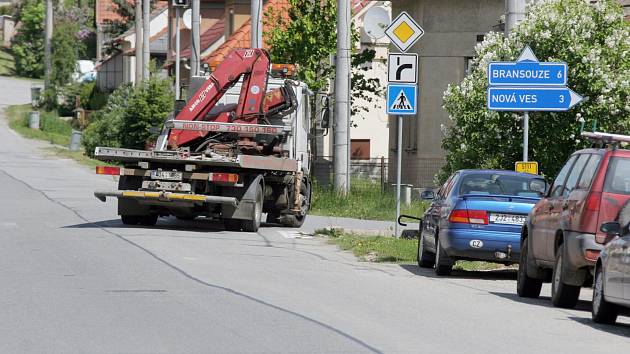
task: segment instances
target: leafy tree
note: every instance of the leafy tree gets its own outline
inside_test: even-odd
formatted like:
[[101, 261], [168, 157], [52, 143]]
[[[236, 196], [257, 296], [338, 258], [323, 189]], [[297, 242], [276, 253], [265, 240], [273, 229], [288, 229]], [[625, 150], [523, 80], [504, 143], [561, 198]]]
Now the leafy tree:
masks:
[[15, 69], [17, 74], [21, 76], [36, 78], [41, 78], [44, 74], [44, 40], [43, 36], [44, 28], [44, 4], [43, 0], [26, 0], [21, 3], [17, 13], [17, 21], [21, 24], [15, 36], [12, 41], [12, 49], [15, 59]]
[[[337, 32], [336, 25], [337, 9], [335, 0], [308, 1], [296, 0], [289, 0], [289, 7], [287, 11], [270, 8], [265, 15], [264, 23], [271, 27], [271, 31], [265, 32], [265, 41], [269, 48], [272, 61], [278, 63], [290, 63], [298, 65], [298, 77], [308, 85], [313, 91], [328, 91], [329, 83], [335, 74], [335, 68], [330, 59], [336, 54], [336, 46]], [[370, 49], [353, 53], [352, 58], [353, 75], [351, 80], [352, 100], [362, 98], [371, 103], [374, 96], [381, 93], [380, 82], [376, 79], [366, 79], [364, 72], [369, 70], [362, 65], [371, 62], [374, 58], [376, 52]], [[352, 106], [352, 113], [356, 115], [360, 111], [368, 111], [367, 107]], [[359, 35], [353, 26], [352, 35], [352, 43], [358, 43]]]
[[444, 95], [444, 108], [448, 111], [453, 125], [446, 129], [446, 136], [441, 145], [447, 151], [446, 164], [437, 176], [437, 181], [444, 181], [453, 171], [464, 168], [491, 168], [512, 169], [515, 161], [521, 160], [523, 131], [520, 115], [508, 112], [490, 112], [486, 107], [487, 71], [488, 63], [492, 61], [514, 61], [527, 44], [533, 49], [540, 61], [565, 61], [569, 66], [569, 87], [586, 97], [586, 101], [565, 113], [535, 112], [530, 113], [529, 153], [531, 159], [539, 162], [542, 173], [547, 176], [554, 176], [572, 151], [589, 145], [578, 136], [582, 130], [595, 127], [599, 130], [610, 132], [627, 132], [630, 128], [630, 24], [624, 21], [619, 2], [615, 0], [602, 0], [593, 6], [581, 0], [559, 0], [542, 2], [530, 6], [526, 17], [506, 39], [502, 33], [489, 33], [483, 42], [476, 46], [476, 57], [473, 61], [470, 74], [458, 85], [450, 85]]
[[145, 148], [145, 144], [157, 137], [151, 128], [161, 126], [173, 108], [173, 98], [169, 81], [153, 76], [138, 88], [134, 88], [130, 85], [124, 85], [119, 87], [110, 95], [104, 108], [93, 115], [90, 123], [84, 132], [82, 141], [88, 155], [92, 155], [96, 146], [120, 147], [141, 149]]

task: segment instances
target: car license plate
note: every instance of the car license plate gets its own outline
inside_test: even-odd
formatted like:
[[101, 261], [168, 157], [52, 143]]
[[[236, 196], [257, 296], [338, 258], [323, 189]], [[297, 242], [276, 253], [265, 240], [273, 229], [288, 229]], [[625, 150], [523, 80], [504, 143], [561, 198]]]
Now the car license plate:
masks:
[[526, 220], [527, 216], [525, 215], [505, 214], [501, 214], [492, 213], [490, 216], [490, 222], [497, 224], [521, 225], [523, 225]]
[[153, 170], [155, 171], [151, 171], [151, 179], [166, 180], [170, 180], [181, 181], [183, 177], [183, 173], [182, 172], [174, 171], [157, 171]]

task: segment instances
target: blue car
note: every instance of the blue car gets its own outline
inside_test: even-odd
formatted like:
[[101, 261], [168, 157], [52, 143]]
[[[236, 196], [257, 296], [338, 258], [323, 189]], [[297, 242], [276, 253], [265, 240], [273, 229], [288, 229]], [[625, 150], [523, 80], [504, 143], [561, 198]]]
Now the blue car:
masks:
[[421, 198], [433, 201], [421, 220], [418, 247], [418, 263], [420, 267], [434, 267], [436, 275], [450, 275], [455, 260], [481, 260], [507, 264], [518, 263], [519, 258], [521, 229], [529, 212], [542, 196], [548, 186], [545, 180], [536, 175], [500, 170], [461, 170], [454, 173], [439, 190], [436, 195], [430, 191], [422, 193]]

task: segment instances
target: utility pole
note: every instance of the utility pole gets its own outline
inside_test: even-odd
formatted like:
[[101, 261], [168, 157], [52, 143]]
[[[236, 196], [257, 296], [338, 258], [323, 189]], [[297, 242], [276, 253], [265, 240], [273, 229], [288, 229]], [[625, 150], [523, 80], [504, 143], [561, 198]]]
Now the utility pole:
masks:
[[45, 83], [45, 89], [48, 89], [51, 83], [51, 72], [52, 68], [51, 57], [51, 45], [53, 30], [53, 7], [52, 0], [46, 0], [45, 19]]
[[176, 34], [175, 43], [176, 49], [175, 72], [175, 99], [178, 100], [180, 99], [180, 31], [181, 33], [180, 26], [180, 19], [181, 15], [180, 10], [180, 6], [176, 6], [175, 9], [176, 22], [175, 26]]
[[337, 44], [336, 67], [335, 83], [334, 152], [334, 185], [336, 190], [340, 193], [344, 195], [348, 193], [350, 189], [349, 166], [350, 148], [349, 150], [350, 110], [350, 24], [351, 17], [350, 4], [349, 0], [337, 0]]
[[523, 20], [525, 13], [526, 0], [505, 0], [505, 36], [507, 37], [512, 30], [517, 24]]
[[263, 48], [262, 35], [262, 6], [262, 0], [251, 0], [251, 48]]
[[[525, 15], [526, 0], [505, 0], [505, 37], [508, 37], [513, 28], [524, 19]], [[526, 111], [523, 116], [523, 161], [528, 161], [528, 145], [529, 123], [529, 113]]]
[[142, 20], [143, 28], [143, 74], [142, 76], [144, 80], [148, 80], [150, 73], [149, 74], [150, 62], [150, 0], [143, 0], [143, 22]]
[[135, 84], [138, 88], [142, 81], [143, 77], [143, 30], [142, 19], [143, 15], [142, 8], [142, 0], [135, 0]]
[[197, 76], [199, 75], [200, 61], [200, 0], [192, 0], [192, 4], [191, 9], [192, 10], [191, 17], [192, 17], [191, 22], [191, 41], [192, 45], [190, 65], [190, 77]]

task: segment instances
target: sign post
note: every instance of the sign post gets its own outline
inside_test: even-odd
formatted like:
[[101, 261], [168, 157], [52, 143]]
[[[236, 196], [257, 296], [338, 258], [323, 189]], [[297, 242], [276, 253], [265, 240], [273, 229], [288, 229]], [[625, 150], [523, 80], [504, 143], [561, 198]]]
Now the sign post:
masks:
[[568, 67], [566, 63], [560, 62], [539, 62], [530, 47], [526, 47], [518, 58], [516, 62], [490, 62], [488, 68], [488, 77], [487, 104], [489, 110], [498, 111], [520, 111], [524, 113], [523, 128], [523, 162], [528, 162], [529, 111], [567, 111], [584, 100], [581, 96], [567, 87], [568, 79], [567, 75]]
[[399, 237], [398, 222], [400, 215], [401, 184], [402, 166], [402, 147], [403, 115], [417, 115], [418, 89], [417, 85], [418, 69], [418, 54], [404, 54], [408, 49], [421, 38], [425, 31], [405, 12], [403, 12], [386, 28], [385, 33], [391, 41], [402, 53], [391, 53], [388, 57], [388, 71], [387, 104], [386, 110], [388, 114], [397, 116], [397, 166], [396, 189], [396, 204], [395, 237]]

